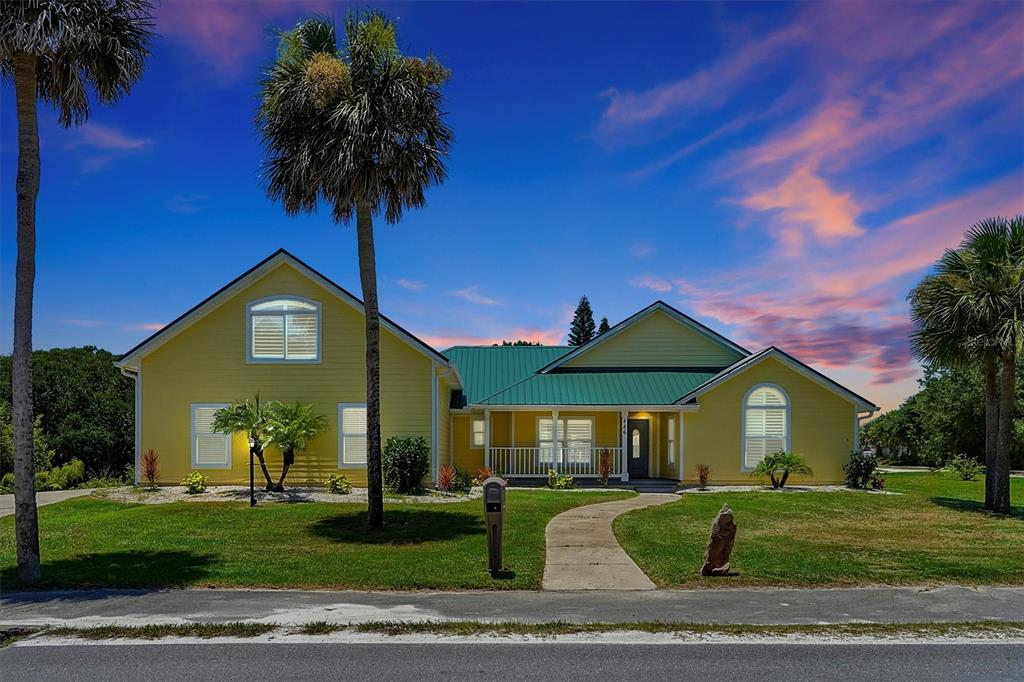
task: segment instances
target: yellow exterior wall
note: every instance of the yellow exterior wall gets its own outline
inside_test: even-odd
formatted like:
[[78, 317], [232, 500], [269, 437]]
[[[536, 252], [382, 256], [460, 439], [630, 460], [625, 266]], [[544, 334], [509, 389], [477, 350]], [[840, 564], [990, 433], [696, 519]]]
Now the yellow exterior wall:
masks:
[[470, 441], [471, 415], [466, 413], [458, 413], [451, 416], [451, 451], [452, 455], [451, 463], [460, 472], [475, 476], [478, 469], [484, 465], [484, 448], [470, 448]]
[[[258, 390], [263, 400], [314, 402], [329, 421], [329, 431], [312, 441], [306, 451], [298, 454], [285, 483], [300, 484], [317, 483], [338, 470], [338, 402], [365, 403], [364, 315], [285, 263], [281, 265], [141, 359], [142, 395], [142, 450], [153, 448], [160, 455], [160, 483], [176, 485], [191, 468], [191, 403], [224, 403], [253, 397]], [[322, 303], [321, 364], [246, 364], [246, 304], [254, 299], [281, 294], [310, 298]], [[421, 436], [431, 443], [432, 399], [432, 360], [386, 329], [381, 330], [382, 436]], [[200, 469], [214, 484], [248, 482], [248, 449], [244, 433], [234, 435], [231, 469]], [[281, 454], [272, 449], [266, 453], [272, 476], [280, 474]], [[365, 467], [342, 469], [358, 485], [365, 485]]]
[[657, 311], [565, 364], [564, 367], [725, 367], [740, 359], [740, 355], [714, 342], [661, 311]]
[[749, 484], [754, 480], [742, 468], [742, 418], [743, 400], [748, 390], [757, 384], [770, 383], [780, 386], [788, 395], [790, 402], [790, 449], [803, 455], [814, 473], [814, 477], [794, 477], [793, 482], [833, 483], [843, 481], [842, 465], [848, 461], [854, 444], [855, 405], [773, 358], [769, 358], [709, 391], [698, 399], [699, 411], [685, 413], [684, 454], [684, 480], [695, 480], [695, 467], [699, 462], [711, 466], [711, 482], [717, 484], [734, 483]]

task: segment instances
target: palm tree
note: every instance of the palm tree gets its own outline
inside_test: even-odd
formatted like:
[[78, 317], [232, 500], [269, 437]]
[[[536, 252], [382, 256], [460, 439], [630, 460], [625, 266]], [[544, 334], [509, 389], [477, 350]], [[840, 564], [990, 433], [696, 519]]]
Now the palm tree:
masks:
[[213, 431], [230, 435], [236, 432], [243, 432], [247, 434], [251, 454], [255, 456], [259, 462], [261, 470], [265, 478], [267, 491], [273, 490], [275, 486], [267, 468], [264, 456], [264, 446], [269, 443], [268, 427], [269, 423], [269, 413], [261, 405], [258, 391], [254, 401], [245, 400], [232, 402], [227, 408], [223, 408], [214, 413], [214, 420], [211, 427]]
[[370, 528], [380, 528], [383, 522], [383, 495], [381, 473], [379, 319], [372, 217], [381, 212], [388, 223], [398, 223], [406, 209], [425, 206], [425, 190], [446, 178], [444, 160], [454, 136], [443, 120], [441, 87], [450, 74], [435, 58], [406, 57], [399, 51], [394, 23], [377, 11], [364, 14], [350, 14], [345, 21], [345, 45], [339, 50], [333, 22], [321, 17], [310, 18], [281, 34], [278, 56], [261, 77], [261, 98], [256, 121], [267, 152], [262, 171], [268, 197], [281, 202], [287, 215], [314, 211], [321, 199], [330, 205], [335, 222], [356, 222], [360, 276], [365, 314], [368, 503]]
[[314, 405], [299, 402], [289, 403], [274, 403], [268, 409], [268, 431], [270, 442], [283, 452], [283, 463], [281, 477], [272, 490], [276, 492], [284, 492], [283, 483], [291, 466], [295, 460], [295, 452], [305, 449], [308, 441], [327, 430], [329, 422], [325, 416], [314, 411]]
[[969, 228], [959, 248], [946, 250], [935, 271], [910, 292], [911, 314], [915, 327], [911, 340], [914, 353], [924, 361], [947, 366], [968, 366], [983, 365], [986, 385], [985, 458], [986, 462], [985, 509], [1004, 512], [1010, 509], [1009, 451], [1015, 407], [1015, 370], [1024, 334], [1024, 216], [1019, 215], [1011, 219], [989, 218]]
[[783, 489], [791, 474], [812, 476], [813, 472], [806, 462], [801, 454], [782, 451], [767, 454], [752, 472], [751, 476], [768, 477], [773, 489]]
[[40, 177], [37, 99], [57, 108], [59, 123], [66, 127], [84, 122], [89, 116], [88, 86], [102, 104], [112, 103], [127, 93], [142, 74], [151, 34], [151, 3], [147, 0], [81, 0], [64, 2], [43, 0], [1, 0], [0, 5], [0, 69], [4, 78], [14, 80], [19, 152], [16, 182], [17, 224], [17, 246], [13, 354], [13, 392], [15, 445], [15, 516], [19, 582], [30, 584], [40, 580], [37, 508], [35, 502], [32, 444], [33, 414], [32, 389], [32, 310], [35, 273], [35, 216]]

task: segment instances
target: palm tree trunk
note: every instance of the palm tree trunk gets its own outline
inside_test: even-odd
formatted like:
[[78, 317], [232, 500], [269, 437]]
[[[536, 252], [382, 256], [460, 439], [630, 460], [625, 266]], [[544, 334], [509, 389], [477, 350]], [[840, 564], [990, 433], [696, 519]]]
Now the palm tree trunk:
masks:
[[366, 360], [367, 472], [368, 504], [368, 523], [370, 528], [380, 528], [383, 524], [383, 498], [381, 466], [380, 401], [379, 313], [378, 309], [374, 243], [371, 208], [365, 201], [357, 204], [357, 230], [359, 266], [365, 316]]
[[999, 424], [995, 458], [993, 501], [993, 510], [1004, 513], [1010, 512], [1010, 493], [1009, 458], [1013, 419], [1015, 415], [1015, 383], [1016, 355], [1012, 350], [1002, 355], [1002, 372], [1000, 390]]
[[291, 465], [294, 461], [294, 450], [288, 450], [283, 453], [283, 461], [282, 472], [279, 480], [274, 487], [274, 492], [284, 492], [283, 484]]
[[985, 463], [986, 467], [984, 508], [995, 510], [996, 459], [1000, 409], [997, 360], [996, 353], [990, 352], [985, 354]]
[[262, 473], [265, 479], [266, 485], [265, 489], [268, 491], [272, 490], [274, 483], [272, 478], [267, 468], [262, 446], [258, 444], [253, 447], [253, 452], [259, 462]]
[[15, 517], [18, 570], [18, 581], [25, 585], [37, 583], [41, 578], [33, 448], [32, 340], [33, 298], [35, 271], [35, 237], [36, 203], [40, 181], [40, 166], [37, 111], [36, 57], [18, 52], [13, 58], [19, 150], [16, 184], [17, 242], [13, 352], [13, 417], [15, 452], [13, 467], [15, 475]]

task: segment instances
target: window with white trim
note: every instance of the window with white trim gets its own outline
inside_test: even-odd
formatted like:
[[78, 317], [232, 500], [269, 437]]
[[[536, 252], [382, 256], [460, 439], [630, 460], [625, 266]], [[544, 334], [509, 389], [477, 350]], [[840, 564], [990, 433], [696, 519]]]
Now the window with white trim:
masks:
[[674, 465], [676, 457], [676, 421], [675, 417], [668, 417], [668, 450], [667, 457], [669, 465]]
[[[592, 455], [594, 422], [592, 418], [558, 418], [558, 448], [566, 448], [566, 461], [570, 463], [590, 463]], [[538, 418], [539, 462], [550, 464], [554, 462], [553, 422], [552, 418]]]
[[191, 405], [191, 436], [192, 464], [193, 468], [231, 468], [231, 435], [212, 431], [215, 413], [219, 410], [228, 407], [228, 403], [198, 403]]
[[365, 466], [367, 459], [367, 420], [365, 404], [339, 404], [339, 468], [350, 466]]
[[247, 358], [251, 362], [317, 362], [320, 358], [320, 320], [321, 308], [318, 302], [295, 298], [276, 297], [251, 303], [247, 306], [248, 338]]
[[485, 441], [485, 420], [481, 418], [473, 418], [471, 421], [471, 425], [470, 444], [472, 448], [480, 448], [484, 447]]
[[753, 469], [769, 454], [779, 451], [789, 450], [789, 405], [786, 395], [779, 388], [772, 386], [757, 386], [748, 393], [744, 407], [744, 456], [743, 467]]

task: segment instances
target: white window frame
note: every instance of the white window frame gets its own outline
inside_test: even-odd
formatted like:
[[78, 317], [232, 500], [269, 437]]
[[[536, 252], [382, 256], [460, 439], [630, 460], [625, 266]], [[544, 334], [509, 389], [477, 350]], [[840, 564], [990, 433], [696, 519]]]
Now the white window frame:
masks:
[[[486, 421], [484, 417], [474, 417], [476, 416], [470, 418], [469, 441], [470, 441], [469, 446], [472, 449], [480, 449], [484, 448], [486, 437]], [[476, 425], [479, 423], [482, 427], [480, 433], [480, 442], [478, 445], [475, 437], [476, 435]]]
[[349, 462], [345, 461], [345, 457], [344, 446], [346, 433], [344, 429], [344, 424], [343, 415], [345, 409], [356, 409], [361, 408], [365, 410], [367, 407], [366, 403], [338, 403], [338, 469], [353, 468], [367, 468], [366, 459], [368, 459], [368, 451], [363, 462]]
[[[791, 419], [792, 403], [788, 394], [781, 386], [771, 383], [761, 383], [753, 386], [745, 393], [741, 405], [741, 471], [748, 472], [755, 470], [757, 465], [748, 466], [747, 459], [747, 415], [749, 410], [784, 410], [785, 433], [783, 438], [785, 451], [791, 451]], [[781, 408], [777, 406], [747, 406], [751, 394], [762, 388], [768, 388], [779, 392], [785, 401], [785, 406]], [[767, 441], [767, 437], [762, 437]]]
[[[320, 364], [322, 356], [322, 307], [319, 301], [299, 296], [287, 294], [279, 294], [250, 301], [246, 304], [246, 315], [245, 319], [246, 331], [246, 362], [250, 364]], [[253, 311], [253, 307], [258, 305], [278, 300], [291, 300], [312, 305], [315, 309], [317, 330], [316, 337], [316, 358], [294, 359], [287, 358], [287, 316], [299, 311]], [[283, 331], [284, 336], [283, 340], [285, 357], [279, 358], [265, 358], [253, 356], [253, 315], [265, 316], [278, 315], [285, 319]]]
[[190, 409], [191, 459], [191, 465], [193, 469], [232, 469], [233, 441], [233, 434], [222, 434], [225, 438], [225, 463], [198, 463], [198, 456], [196, 422], [196, 409], [221, 409], [229, 407], [229, 403], [190, 403]]
[[677, 440], [675, 428], [676, 426], [676, 417], [671, 416], [666, 419], [668, 424], [667, 431], [667, 461], [670, 466], [674, 466], [676, 461], [676, 446]]
[[[570, 420], [584, 420], [590, 422], [590, 431], [591, 435], [590, 446], [591, 451], [588, 457], [588, 462], [594, 455], [597, 447], [595, 443], [596, 435], [596, 418], [593, 416], [573, 416], [559, 415], [558, 419], [559, 423], [559, 428], [558, 433], [560, 445], [552, 443], [552, 462], [548, 462], [542, 459], [543, 446], [540, 438], [541, 430], [540, 424], [544, 420], [552, 420], [551, 416], [546, 415], [536, 417], [535, 430], [537, 441], [537, 458], [539, 463], [546, 464], [561, 464], [561, 460], [555, 461], [554, 451], [561, 447], [567, 447], [566, 441], [567, 428], [564, 423]], [[578, 461], [574, 462], [570, 460], [569, 464], [578, 463], [583, 463]]]

